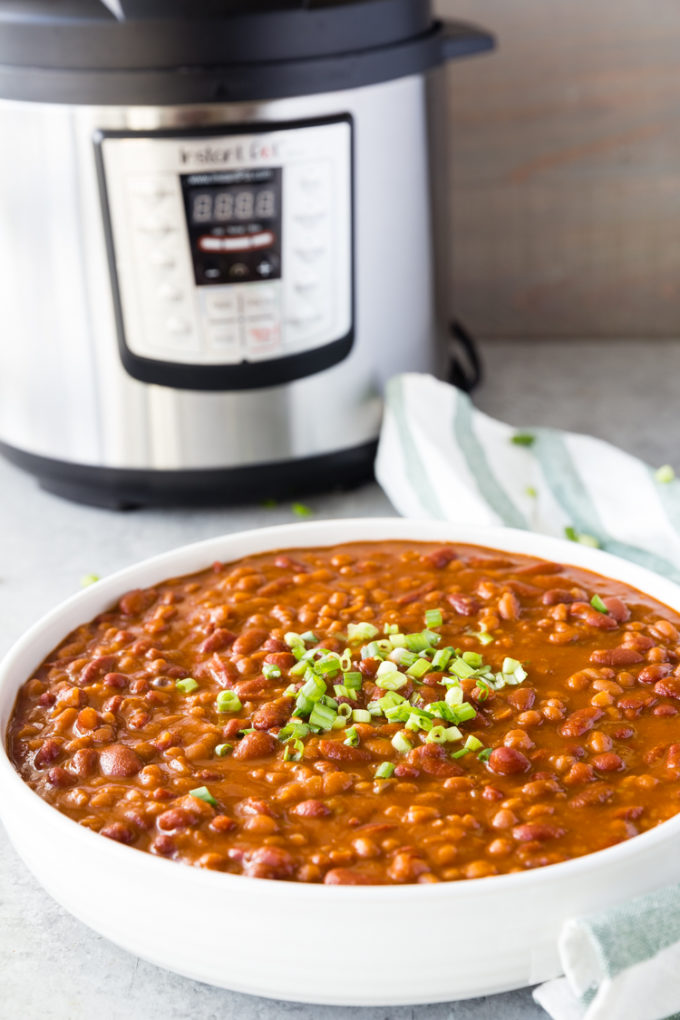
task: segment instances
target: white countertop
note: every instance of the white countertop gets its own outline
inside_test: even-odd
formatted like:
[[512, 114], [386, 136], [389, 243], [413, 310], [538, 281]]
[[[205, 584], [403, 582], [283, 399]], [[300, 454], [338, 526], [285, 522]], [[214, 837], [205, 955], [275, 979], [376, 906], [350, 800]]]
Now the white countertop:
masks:
[[[465, 1002], [417, 1007], [350, 1009], [275, 1002], [213, 988], [169, 973], [133, 957], [77, 922], [44, 893], [17, 857], [0, 826], [0, 1018], [55, 1020], [207, 1020], [276, 1020], [287, 1016], [309, 1020], [476, 1020], [537, 1020], [547, 1015], [533, 1003], [529, 990]], [[187, 542], [245, 528], [295, 520], [288, 504], [269, 509], [260, 506], [199, 510], [143, 510], [124, 513], [79, 506], [42, 492], [30, 477], [0, 460], [0, 536], [0, 654], [42, 613], [78, 589], [81, 576], [91, 573], [106, 575], [137, 560]], [[669, 342], [558, 342], [541, 344], [497, 343], [485, 345], [487, 380], [474, 399], [481, 408], [518, 426], [551, 425], [592, 433], [611, 440], [657, 465], [677, 461], [677, 380], [680, 376], [680, 346]], [[318, 517], [391, 516], [391, 506], [375, 483], [357, 489], [304, 499]]]

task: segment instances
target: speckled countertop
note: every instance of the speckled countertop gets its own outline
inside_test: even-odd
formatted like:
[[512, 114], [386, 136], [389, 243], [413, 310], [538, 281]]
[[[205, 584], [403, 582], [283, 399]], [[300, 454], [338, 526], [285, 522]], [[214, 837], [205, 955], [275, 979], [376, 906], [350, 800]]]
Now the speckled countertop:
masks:
[[[189, 1017], [193, 1020], [277, 1020], [286, 1016], [307, 1020], [441, 1020], [533, 1020], [545, 1016], [526, 990], [464, 1002], [417, 1007], [350, 1009], [276, 1002], [217, 989], [174, 975], [139, 960], [96, 935], [66, 913], [44, 893], [16, 855], [0, 825], [0, 1018], [30, 1020], [178, 1020]], [[676, 442], [679, 420], [676, 379], [680, 378], [680, 345], [672, 342], [488, 343], [484, 348], [488, 375], [474, 400], [481, 408], [518, 426], [552, 425], [591, 433], [614, 442], [654, 464], [673, 462], [678, 469]], [[80, 576], [92, 572], [102, 575], [177, 545], [226, 532], [293, 520], [288, 506], [198, 510], [144, 510], [125, 514], [75, 505], [42, 492], [29, 477], [0, 460], [0, 536], [0, 654], [39, 616], [78, 588]], [[307, 500], [318, 517], [389, 516], [392, 508], [376, 484], [313, 498]]]

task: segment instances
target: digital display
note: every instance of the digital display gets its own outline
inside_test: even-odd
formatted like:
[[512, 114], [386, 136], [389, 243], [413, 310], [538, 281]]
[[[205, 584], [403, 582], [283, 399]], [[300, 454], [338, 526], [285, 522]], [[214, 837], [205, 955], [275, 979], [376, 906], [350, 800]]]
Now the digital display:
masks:
[[219, 284], [281, 278], [282, 168], [260, 168], [182, 175], [181, 180], [196, 280], [199, 285]]
[[192, 224], [241, 222], [256, 219], [270, 219], [277, 216], [278, 196], [273, 188], [258, 189], [238, 187], [227, 190], [217, 188], [203, 191], [197, 190], [191, 195], [190, 212], [190, 220]]

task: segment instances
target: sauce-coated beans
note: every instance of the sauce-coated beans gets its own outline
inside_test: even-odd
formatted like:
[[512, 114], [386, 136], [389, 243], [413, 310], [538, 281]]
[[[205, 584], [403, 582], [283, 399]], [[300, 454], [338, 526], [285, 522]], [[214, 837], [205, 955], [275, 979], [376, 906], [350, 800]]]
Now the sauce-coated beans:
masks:
[[116, 606], [68, 635], [20, 689], [7, 734], [9, 754], [22, 777], [43, 798], [75, 821], [123, 844], [196, 866], [263, 878], [358, 885], [467, 879], [534, 868], [592, 852], [650, 829], [680, 811], [680, 748], [676, 718], [680, 705], [680, 616], [627, 585], [578, 569], [476, 547], [388, 541], [260, 554], [123, 595]]

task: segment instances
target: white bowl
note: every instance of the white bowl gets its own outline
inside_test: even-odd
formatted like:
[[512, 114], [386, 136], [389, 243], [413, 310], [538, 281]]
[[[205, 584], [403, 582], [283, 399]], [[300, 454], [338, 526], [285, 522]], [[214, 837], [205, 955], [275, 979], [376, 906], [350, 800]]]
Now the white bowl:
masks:
[[[2, 747], [0, 751], [0, 812], [13, 844], [33, 873], [55, 899], [85, 924], [136, 955], [189, 977], [234, 990], [294, 1001], [347, 1005], [394, 1005], [445, 1001], [504, 991], [558, 975], [557, 938], [565, 918], [618, 904], [625, 899], [680, 880], [680, 814], [634, 839], [584, 857], [523, 873], [431, 885], [336, 887], [262, 880], [188, 867], [126, 847], [87, 830], [49, 806], [19, 778]], [[45, 616], [13, 647], [0, 666], [0, 726], [4, 735], [18, 688], [65, 634], [109, 607], [124, 591], [204, 568], [216, 560], [228, 561], [267, 550], [382, 539], [470, 543], [569, 563], [626, 582], [680, 612], [680, 587], [642, 568], [599, 551], [524, 531], [460, 527], [441, 522], [394, 519], [363, 519], [303, 523], [232, 534], [180, 548], [125, 569], [78, 594]]]

